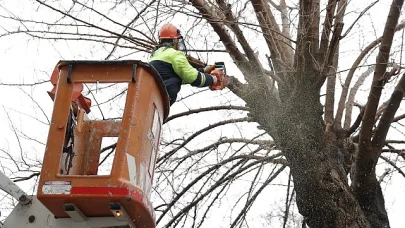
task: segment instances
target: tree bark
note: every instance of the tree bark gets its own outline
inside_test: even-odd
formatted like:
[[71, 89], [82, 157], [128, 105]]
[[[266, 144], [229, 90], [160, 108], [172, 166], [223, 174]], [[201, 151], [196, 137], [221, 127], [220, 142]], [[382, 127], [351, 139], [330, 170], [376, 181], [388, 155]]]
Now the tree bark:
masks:
[[277, 126], [277, 131], [281, 145], [289, 162], [294, 180], [297, 196], [297, 203], [300, 213], [305, 217], [308, 225], [313, 228], [337, 227], [363, 228], [370, 226], [360, 207], [350, 190], [346, 176], [347, 176], [344, 166], [344, 157], [338, 142], [339, 138], [332, 129], [326, 129], [322, 117], [322, 106], [320, 102], [319, 93], [313, 92], [317, 90], [313, 88], [307, 88], [311, 85], [308, 82], [308, 87], [304, 87], [294, 96], [289, 98], [289, 102], [284, 103], [281, 114], [284, 117], [279, 119]]
[[[273, 106], [262, 95], [260, 90], [252, 91], [246, 87], [246, 91], [251, 91], [248, 96], [243, 96], [244, 92], [240, 93], [251, 110], [249, 114], [265, 130], [273, 137], [276, 143], [283, 150], [290, 165], [296, 191], [296, 199], [299, 211], [305, 218], [309, 226], [313, 228], [339, 228], [343, 227], [356, 228], [366, 228], [370, 226], [348, 184], [347, 175], [345, 168], [346, 161], [344, 156], [345, 152], [339, 140], [346, 139], [346, 135], [340, 136], [331, 129], [325, 129], [323, 118], [323, 108], [320, 102], [319, 89], [312, 83], [308, 82], [300, 84], [300, 88], [290, 93], [290, 97], [283, 97], [278, 106]], [[233, 84], [230, 88], [234, 91], [238, 91]]]

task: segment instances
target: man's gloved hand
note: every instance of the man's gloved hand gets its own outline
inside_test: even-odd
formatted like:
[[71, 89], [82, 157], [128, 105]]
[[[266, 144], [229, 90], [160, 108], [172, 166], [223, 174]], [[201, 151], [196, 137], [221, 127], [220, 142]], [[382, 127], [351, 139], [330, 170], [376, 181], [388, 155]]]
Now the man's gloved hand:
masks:
[[221, 70], [217, 69], [218, 70], [213, 70], [210, 75], [216, 78], [216, 83], [214, 79], [214, 81], [215, 83], [210, 86], [209, 85], [210, 90], [221, 90], [226, 87], [228, 83], [228, 79], [226, 74]]
[[216, 65], [206, 65], [208, 66], [204, 67], [204, 72], [209, 74], [215, 69]]

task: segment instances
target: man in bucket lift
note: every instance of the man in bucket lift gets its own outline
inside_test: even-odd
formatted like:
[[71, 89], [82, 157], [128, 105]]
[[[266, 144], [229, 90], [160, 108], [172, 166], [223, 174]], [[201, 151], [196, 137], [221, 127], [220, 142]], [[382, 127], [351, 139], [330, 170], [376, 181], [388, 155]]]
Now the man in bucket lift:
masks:
[[227, 77], [223, 71], [212, 71], [215, 69], [215, 65], [205, 67], [205, 68], [196, 69], [192, 66], [190, 64], [185, 54], [186, 49], [183, 38], [180, 33], [180, 30], [171, 24], [166, 24], [160, 29], [159, 36], [159, 44], [154, 49], [148, 62], [152, 66], [156, 69], [163, 81], [167, 90], [170, 100], [170, 106], [176, 101], [177, 95], [181, 88], [181, 84], [190, 84], [195, 87], [210, 87], [211, 90], [219, 90], [225, 87], [227, 83]]

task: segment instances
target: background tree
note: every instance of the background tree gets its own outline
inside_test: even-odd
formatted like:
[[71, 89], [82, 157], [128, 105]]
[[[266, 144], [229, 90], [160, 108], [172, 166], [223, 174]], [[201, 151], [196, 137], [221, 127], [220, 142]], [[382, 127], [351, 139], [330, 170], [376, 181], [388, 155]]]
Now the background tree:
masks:
[[[311, 227], [390, 227], [380, 182], [393, 171], [385, 170], [377, 178], [376, 169], [379, 158], [405, 177], [401, 169], [404, 153], [396, 148], [403, 140], [386, 139], [389, 129], [402, 121], [404, 115], [396, 115], [403, 97], [405, 78], [400, 74], [402, 67], [402, 37], [396, 41], [400, 46], [392, 48], [395, 32], [402, 30], [404, 23], [398, 23], [403, 1], [393, 0], [391, 5], [379, 4], [388, 10], [384, 24], [369, 24], [376, 37], [362, 44], [361, 51], [353, 63], [345, 61], [345, 52], [351, 48], [343, 41], [354, 36], [365, 37], [370, 31], [362, 26], [367, 17], [376, 17], [370, 11], [379, 1], [365, 2], [351, 7], [346, 0], [334, 1], [303, 0], [287, 2], [283, 0], [278, 2], [259, 0], [242, 1], [204, 0], [180, 1], [103, 1], [101, 5], [93, 1], [67, 1], [57, 2], [36, 0], [31, 2], [24, 14], [13, 8], [11, 0], [2, 5], [1, 18], [8, 23], [2, 24], [3, 33], [0, 37], [29, 37], [31, 45], [42, 45], [44, 41], [56, 45], [61, 57], [106, 59], [145, 58], [155, 43], [156, 30], [167, 21], [180, 25], [191, 46], [190, 51], [202, 59], [225, 59], [238, 69], [227, 90], [220, 93], [208, 93], [186, 88], [166, 125], [157, 166], [156, 186], [153, 196], [159, 227], [200, 227], [210, 218], [230, 217], [224, 227], [240, 227], [258, 224], [247, 219], [249, 210], [262, 203], [258, 198], [276, 189], [271, 183], [286, 183], [283, 210], [275, 215], [268, 211], [271, 224], [276, 220], [285, 227], [294, 222], [295, 202], [305, 224]], [[119, 108], [110, 106], [107, 101], [118, 101], [125, 92], [117, 85], [98, 87], [89, 85], [87, 92], [97, 101], [93, 111], [97, 117], [105, 119], [119, 117]], [[40, 140], [27, 136], [23, 127], [15, 128], [15, 120], [10, 120], [10, 126], [22, 153], [17, 157], [9, 148], [2, 150], [21, 172], [32, 171], [37, 176], [40, 158], [27, 160], [28, 155], [21, 139], [43, 147]], [[39, 122], [50, 114], [38, 97], [21, 88], [44, 116], [34, 118]], [[230, 206], [225, 215], [215, 215], [216, 207], [224, 202]], [[43, 81], [37, 79], [30, 83], [20, 83], [31, 89], [41, 87]], [[192, 104], [191, 99], [204, 99], [206, 107]], [[73, 47], [79, 45], [89, 46], [88, 53]], [[194, 126], [179, 125], [186, 117]], [[361, 65], [366, 68], [360, 76], [354, 74]], [[359, 98], [367, 93], [360, 88], [369, 90], [367, 101]], [[341, 87], [337, 86], [341, 76], [344, 80]], [[360, 107], [360, 111], [352, 112], [355, 105]], [[382, 103], [384, 90], [388, 99]], [[351, 87], [351, 81], [357, 77], [357, 81]], [[16, 84], [2, 82], [3, 86]], [[349, 14], [357, 9], [354, 17]], [[373, 72], [373, 79], [366, 79]], [[97, 98], [98, 92], [105, 95]], [[261, 130], [252, 130], [257, 125]], [[16, 180], [29, 179], [25, 176]]]

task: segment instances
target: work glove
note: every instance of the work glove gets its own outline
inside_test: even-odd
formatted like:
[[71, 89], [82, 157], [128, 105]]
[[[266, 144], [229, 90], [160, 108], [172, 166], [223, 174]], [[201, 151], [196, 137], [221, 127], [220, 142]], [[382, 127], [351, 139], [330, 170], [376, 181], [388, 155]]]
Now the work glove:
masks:
[[215, 69], [216, 65], [206, 65], [208, 66], [204, 67], [204, 72], [209, 74]]
[[213, 84], [209, 86], [210, 90], [221, 90], [225, 88], [227, 86], [228, 82], [228, 78], [226, 74], [225, 74], [223, 70], [217, 69], [218, 70], [214, 70], [211, 72], [211, 76], [217, 78], [215, 79]]

